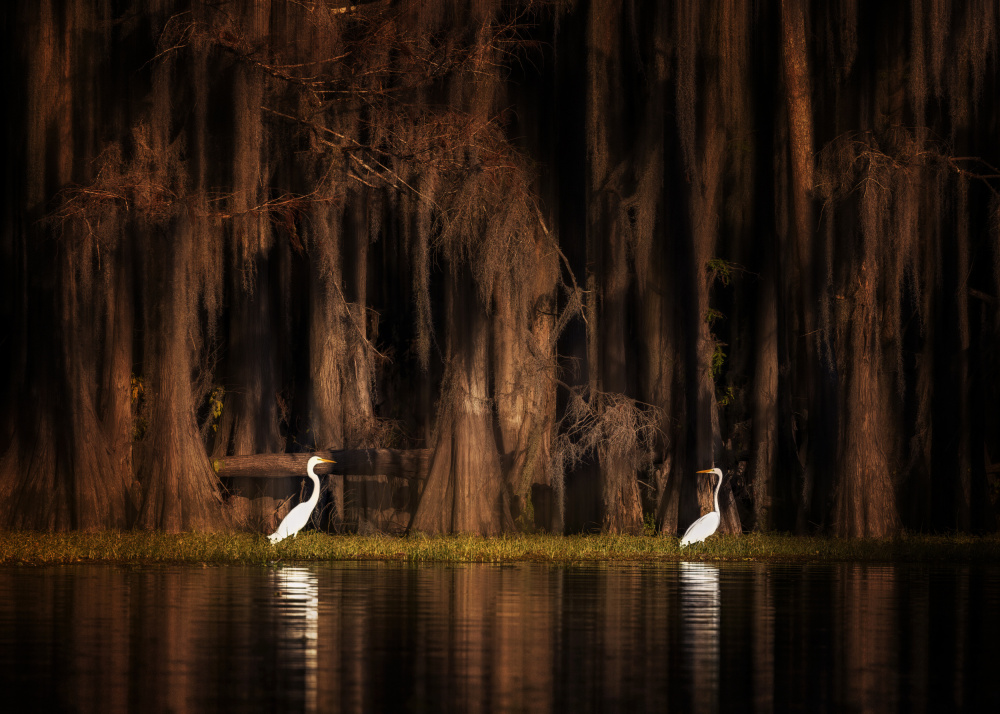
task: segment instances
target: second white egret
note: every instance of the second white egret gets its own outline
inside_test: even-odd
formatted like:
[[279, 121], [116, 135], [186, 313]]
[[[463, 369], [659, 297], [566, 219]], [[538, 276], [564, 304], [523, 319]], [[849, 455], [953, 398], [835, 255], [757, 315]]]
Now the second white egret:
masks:
[[717, 477], [717, 482], [714, 491], [714, 510], [693, 522], [685, 532], [680, 542], [680, 547], [703, 541], [709, 536], [715, 533], [721, 523], [721, 515], [719, 503], [719, 492], [724, 473], [718, 468], [698, 471], [695, 473], [714, 473]]
[[275, 532], [266, 537], [273, 544], [291, 536], [295, 536], [308, 522], [312, 512], [318, 502], [320, 490], [320, 481], [314, 470], [319, 463], [336, 463], [332, 460], [314, 456], [309, 459], [307, 466], [307, 473], [313, 484], [312, 494], [308, 500], [297, 505], [283, 519]]

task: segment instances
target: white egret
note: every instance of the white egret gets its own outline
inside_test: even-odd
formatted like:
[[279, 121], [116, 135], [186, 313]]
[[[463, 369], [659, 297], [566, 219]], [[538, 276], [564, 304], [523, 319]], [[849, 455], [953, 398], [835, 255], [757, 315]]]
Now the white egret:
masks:
[[680, 547], [703, 541], [709, 536], [716, 532], [720, 524], [721, 516], [718, 497], [723, 475], [720, 468], [704, 470], [695, 473], [712, 473], [716, 475], [718, 480], [714, 492], [714, 510], [694, 521], [684, 534], [680, 542]]
[[307, 473], [313, 484], [312, 494], [308, 500], [295, 506], [283, 519], [275, 532], [267, 536], [272, 545], [290, 536], [294, 536], [308, 523], [310, 516], [318, 501], [320, 489], [320, 482], [314, 470], [319, 463], [335, 463], [334, 461], [316, 456], [312, 456], [307, 462]]

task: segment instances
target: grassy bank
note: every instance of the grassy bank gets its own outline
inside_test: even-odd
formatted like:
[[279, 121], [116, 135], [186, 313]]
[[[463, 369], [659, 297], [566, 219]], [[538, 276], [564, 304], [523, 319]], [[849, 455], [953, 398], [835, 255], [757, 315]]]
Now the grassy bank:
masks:
[[674, 537], [589, 535], [585, 536], [512, 536], [489, 538], [470, 536], [334, 536], [310, 532], [272, 546], [260, 535], [241, 533], [199, 534], [170, 534], [147, 532], [66, 533], [0, 532], [0, 565], [94, 562], [125, 563], [222, 563], [261, 564], [280, 561], [391, 560], [417, 562], [479, 562], [494, 563], [528, 561], [565, 563], [586, 562], [660, 562], [684, 560], [747, 561], [970, 562], [1000, 562], [1000, 536], [977, 537], [909, 535], [890, 540], [850, 540], [770, 535], [714, 536], [706, 543], [680, 550]]

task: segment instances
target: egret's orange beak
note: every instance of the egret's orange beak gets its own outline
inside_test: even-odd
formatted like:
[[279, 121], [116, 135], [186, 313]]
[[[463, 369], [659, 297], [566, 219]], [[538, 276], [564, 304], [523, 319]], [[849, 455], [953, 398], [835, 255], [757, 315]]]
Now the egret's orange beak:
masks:
[[713, 469], [708, 469], [704, 470], [700, 470], [695, 473], [713, 473]]

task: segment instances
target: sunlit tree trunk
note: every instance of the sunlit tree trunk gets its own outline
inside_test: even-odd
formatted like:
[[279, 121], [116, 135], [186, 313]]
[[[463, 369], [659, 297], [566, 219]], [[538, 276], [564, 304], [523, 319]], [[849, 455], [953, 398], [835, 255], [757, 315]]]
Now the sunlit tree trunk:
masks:
[[[200, 313], [212, 291], [209, 284], [220, 279], [214, 272], [221, 238], [218, 224], [191, 214], [193, 207], [175, 207], [160, 215], [144, 216], [135, 229], [142, 253], [144, 322], [143, 373], [147, 382], [148, 422], [135, 464], [141, 492], [137, 526], [174, 532], [185, 530], [215, 530], [229, 525], [229, 517], [223, 506], [219, 481], [210, 463], [197, 424], [195, 409], [201, 394], [194, 394], [194, 377], [206, 330], [205, 320], [215, 320], [211, 310], [205, 319]], [[136, 164], [147, 173], [146, 179], [159, 190], [180, 191], [187, 177], [178, 174], [178, 138], [172, 131], [174, 118], [171, 91], [175, 68], [171, 57], [153, 69], [148, 124], [136, 130]], [[163, 205], [154, 200], [151, 207], [162, 210]]]
[[493, 427], [493, 415], [489, 391], [489, 319], [477, 293], [468, 266], [454, 266], [447, 280], [446, 299], [448, 347], [445, 379], [428, 477], [414, 516], [412, 528], [419, 531], [438, 533], [461, 533], [496, 534], [511, 527], [510, 516], [502, 498], [503, 484]]
[[[510, 513], [521, 531], [561, 529], [560, 511], [553, 502], [555, 494], [549, 470], [556, 403], [554, 363], [555, 320], [554, 277], [556, 273], [556, 257], [548, 246], [540, 243], [536, 247], [527, 304], [519, 306], [509, 287], [499, 285], [494, 294], [493, 333], [493, 375], [501, 462], [504, 470], [506, 494], [511, 500]], [[535, 485], [541, 487], [538, 505], [532, 500]]]
[[339, 209], [327, 207], [321, 204], [315, 208], [311, 221], [310, 241], [313, 257], [310, 263], [310, 278], [309, 369], [311, 385], [310, 394], [310, 427], [316, 448], [344, 449], [344, 423], [342, 417], [342, 392], [339, 361], [344, 352], [342, 314], [345, 309], [340, 287], [342, 281], [340, 251], [341, 215]]
[[[625, 309], [628, 285], [625, 242], [620, 227], [608, 226], [609, 230], [602, 241], [603, 251], [599, 279], [601, 304], [598, 337], [599, 391], [623, 394], [628, 392], [627, 346], [625, 329], [627, 318]], [[631, 460], [616, 453], [614, 446], [602, 443], [598, 448], [603, 483], [603, 530], [615, 533], [639, 533], [642, 526], [642, 510], [635, 467]]]
[[893, 453], [893, 415], [887, 404], [889, 389], [881, 358], [881, 323], [877, 301], [877, 275], [868, 270], [866, 261], [860, 264], [839, 318], [845, 329], [844, 349], [849, 349], [850, 358], [846, 363], [845, 373], [843, 430], [841, 456], [838, 462], [835, 526], [839, 535], [858, 537], [885, 537], [896, 533], [898, 522], [892, 478], [891, 457]]
[[132, 391], [133, 339], [132, 331], [134, 323], [131, 247], [129, 242], [123, 240], [117, 248], [115, 257], [116, 273], [111, 284], [104, 333], [104, 373], [102, 381], [101, 416], [105, 425], [110, 450], [114, 458], [112, 467], [120, 478], [131, 488], [133, 468], [132, 459], [133, 422], [131, 396]]
[[[190, 222], [181, 215], [164, 235], [153, 237], [161, 231], [158, 227], [150, 229], [149, 258], [153, 263], [146, 267], [150, 295], [167, 296], [151, 306], [144, 350], [146, 355], [147, 397], [151, 403], [148, 426], [137, 469], [142, 489], [142, 501], [137, 522], [140, 527], [175, 532], [185, 530], [214, 530], [227, 525], [217, 478], [208, 458], [197, 427], [191, 378], [195, 348], [199, 341], [196, 305], [197, 296], [191, 262], [193, 242], [206, 239], [206, 232], [196, 233]], [[162, 255], [171, 257], [162, 261]]]
[[[343, 422], [341, 418], [341, 382], [338, 362], [342, 337], [339, 316], [342, 306], [338, 295], [334, 295], [336, 277], [321, 274], [314, 261], [310, 269], [309, 292], [309, 365], [310, 387], [308, 392], [310, 405], [309, 434], [311, 444], [318, 449], [340, 449], [344, 447]], [[343, 476], [329, 477], [331, 488], [332, 511], [329, 515], [329, 524], [337, 529], [343, 525], [345, 512]]]

